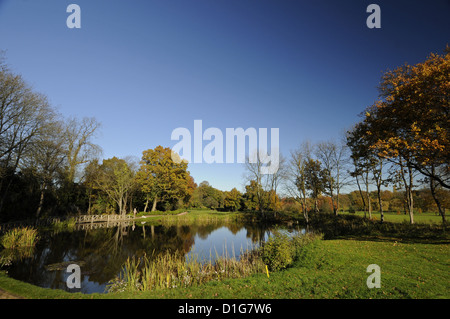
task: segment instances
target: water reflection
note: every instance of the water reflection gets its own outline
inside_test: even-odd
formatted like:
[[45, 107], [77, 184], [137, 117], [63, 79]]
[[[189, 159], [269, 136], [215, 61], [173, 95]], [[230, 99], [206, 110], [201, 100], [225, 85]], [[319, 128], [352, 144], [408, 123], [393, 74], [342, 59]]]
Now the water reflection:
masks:
[[[240, 222], [217, 222], [213, 222], [184, 225], [148, 225], [144, 224], [122, 225], [111, 228], [40, 234], [40, 240], [30, 255], [20, 258], [7, 267], [8, 273], [11, 277], [20, 280], [42, 287], [56, 289], [61, 289], [72, 292], [80, 291], [84, 293], [105, 292], [106, 284], [120, 273], [121, 268], [128, 257], [135, 256], [139, 257], [144, 255], [151, 256], [163, 251], [181, 251], [187, 255], [193, 253], [198, 254], [201, 260], [208, 260], [224, 254], [238, 258], [241, 250], [251, 249], [261, 244], [268, 236], [271, 228], [264, 224], [252, 225], [246, 225]], [[67, 278], [71, 274], [66, 272], [66, 268], [69, 263], [74, 263], [79, 265], [81, 269], [81, 289], [68, 289], [66, 283]]]

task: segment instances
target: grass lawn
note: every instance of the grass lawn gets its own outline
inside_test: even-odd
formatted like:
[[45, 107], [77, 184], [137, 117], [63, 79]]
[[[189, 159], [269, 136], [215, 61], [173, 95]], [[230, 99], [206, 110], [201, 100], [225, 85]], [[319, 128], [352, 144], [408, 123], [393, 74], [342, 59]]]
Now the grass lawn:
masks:
[[[433, 212], [425, 212], [423, 213], [414, 213], [413, 219], [415, 223], [431, 224], [442, 224], [442, 218], [440, 215]], [[399, 214], [395, 212], [384, 212], [384, 220], [388, 222], [399, 223], [410, 223], [410, 219], [409, 215], [403, 213]], [[347, 212], [340, 212], [339, 214], [347, 215], [355, 215], [359, 216], [364, 217], [364, 211], [358, 211], [354, 214], [351, 214]], [[380, 213], [377, 211], [373, 211], [371, 216], [376, 218], [376, 220], [380, 220]]]

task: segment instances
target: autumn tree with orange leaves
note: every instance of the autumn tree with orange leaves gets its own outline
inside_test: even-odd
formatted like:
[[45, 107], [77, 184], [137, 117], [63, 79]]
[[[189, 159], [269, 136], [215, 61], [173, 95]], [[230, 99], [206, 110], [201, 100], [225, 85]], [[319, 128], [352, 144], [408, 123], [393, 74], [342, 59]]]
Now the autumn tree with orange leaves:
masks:
[[367, 142], [371, 150], [375, 151], [377, 155], [399, 165], [402, 172], [407, 172], [410, 178], [412, 170], [420, 172], [430, 184], [430, 189], [445, 223], [445, 214], [436, 193], [436, 187], [450, 188], [450, 119], [449, 115], [450, 105], [449, 101], [450, 85], [450, 52], [447, 46], [446, 52], [441, 55], [432, 53], [424, 62], [413, 65], [406, 64], [384, 74], [380, 86], [380, 100], [365, 110], [362, 122], [358, 123], [359, 130], [363, 132], [361, 137]]

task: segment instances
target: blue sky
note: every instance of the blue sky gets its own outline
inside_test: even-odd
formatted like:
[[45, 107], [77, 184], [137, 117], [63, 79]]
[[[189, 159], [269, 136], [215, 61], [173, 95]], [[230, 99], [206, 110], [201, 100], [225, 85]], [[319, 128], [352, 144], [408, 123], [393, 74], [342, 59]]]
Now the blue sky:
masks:
[[[51, 102], [65, 116], [94, 117], [103, 124], [95, 142], [103, 147], [103, 158], [133, 156], [140, 158], [144, 150], [158, 146], [172, 147], [177, 142], [170, 139], [172, 131], [179, 126], [193, 130], [194, 120], [203, 120], [203, 128], [216, 127], [225, 132], [225, 128], [279, 128], [281, 153], [287, 155], [305, 140], [316, 141], [339, 138], [340, 134], [358, 120], [358, 114], [377, 99], [377, 87], [382, 71], [404, 64], [422, 62], [432, 51], [441, 53], [450, 39], [450, 2], [445, 0], [421, 1], [376, 1], [349, 0], [337, 1], [185, 0], [181, 1], [43, 0], [0, 0], [0, 49], [6, 50], [7, 63], [13, 71], [21, 74], [38, 91], [46, 94]], [[189, 164], [189, 169], [198, 184], [205, 179], [219, 189], [243, 188], [243, 167], [239, 164], [204, 164]], [[381, 29], [369, 29], [366, 25], [366, 8], [372, 2], [381, 7]], [[68, 29], [66, 8], [71, 2], [81, 6], [81, 29]]]

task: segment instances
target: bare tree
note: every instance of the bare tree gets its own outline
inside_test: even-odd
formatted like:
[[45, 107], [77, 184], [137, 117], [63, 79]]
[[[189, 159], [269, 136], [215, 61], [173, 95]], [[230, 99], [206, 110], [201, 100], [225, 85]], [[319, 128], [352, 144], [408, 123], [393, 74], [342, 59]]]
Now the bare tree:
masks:
[[47, 100], [46, 96], [33, 92], [30, 86], [25, 83], [21, 76], [11, 73], [5, 65], [0, 65], [0, 197], [0, 212], [9, 190], [13, 176], [16, 172], [28, 149], [32, 144], [33, 138], [38, 137], [48, 120], [53, 112]]
[[284, 157], [280, 155], [278, 161], [278, 170], [268, 174], [265, 174], [264, 167], [268, 165], [268, 159], [264, 156], [264, 152], [255, 152], [251, 156], [247, 158], [245, 164], [246, 172], [244, 175], [246, 182], [255, 181], [257, 186], [256, 191], [256, 198], [259, 210], [263, 218], [266, 218], [266, 213], [270, 204], [270, 196], [276, 193], [278, 188], [287, 175], [286, 165]]
[[37, 210], [36, 211], [36, 218], [39, 218], [43, 207], [45, 194], [48, 189], [49, 188], [56, 183], [57, 175], [61, 170], [63, 162], [65, 161], [65, 144], [63, 122], [55, 120], [42, 126], [42, 133], [38, 136], [35, 137], [24, 162], [30, 168], [34, 169], [40, 181], [40, 198]]
[[100, 123], [93, 118], [84, 117], [81, 121], [75, 118], [71, 118], [67, 121], [65, 133], [67, 141], [67, 147], [66, 151], [67, 155], [67, 171], [66, 176], [69, 183], [73, 183], [75, 181], [77, 173], [77, 169], [80, 165], [88, 163], [91, 160], [99, 156], [101, 152], [101, 148], [92, 142], [92, 139], [100, 126]]
[[345, 143], [338, 143], [330, 140], [325, 142], [318, 143], [315, 148], [315, 153], [322, 165], [324, 169], [324, 189], [326, 194], [330, 196], [332, 203], [334, 213], [336, 216], [339, 209], [340, 190], [346, 185], [348, 185], [348, 177], [345, 173], [345, 169], [348, 163], [347, 149], [348, 149]]
[[331, 199], [333, 213], [337, 216], [337, 208], [335, 202], [334, 192], [336, 188], [336, 170], [335, 166], [336, 150], [336, 144], [330, 141], [322, 142], [317, 144], [315, 148], [315, 152], [316, 156], [321, 163], [323, 167], [324, 183], [324, 191]]

